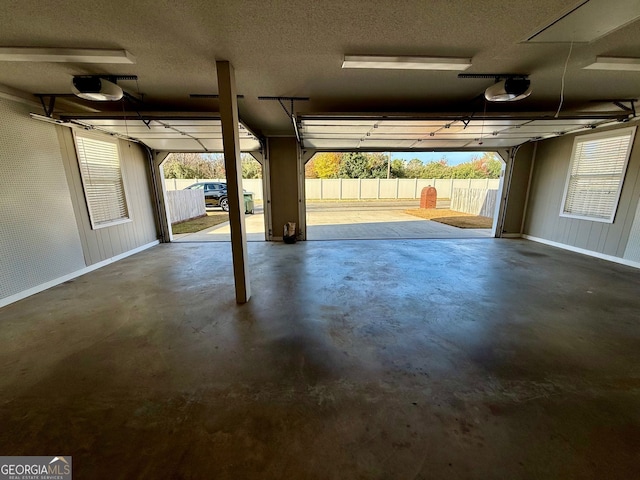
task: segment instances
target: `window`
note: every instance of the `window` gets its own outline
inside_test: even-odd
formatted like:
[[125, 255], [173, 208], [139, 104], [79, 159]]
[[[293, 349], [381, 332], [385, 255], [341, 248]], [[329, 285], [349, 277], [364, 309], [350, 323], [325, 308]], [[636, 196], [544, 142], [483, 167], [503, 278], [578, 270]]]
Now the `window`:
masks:
[[636, 127], [606, 132], [598, 134], [580, 136], [575, 138], [564, 194], [561, 216], [584, 219], [609, 223], [613, 223], [615, 217]]
[[129, 216], [120, 164], [117, 141], [112, 139], [83, 132], [75, 132], [75, 140], [80, 170], [92, 228], [96, 229], [115, 224], [129, 221]]

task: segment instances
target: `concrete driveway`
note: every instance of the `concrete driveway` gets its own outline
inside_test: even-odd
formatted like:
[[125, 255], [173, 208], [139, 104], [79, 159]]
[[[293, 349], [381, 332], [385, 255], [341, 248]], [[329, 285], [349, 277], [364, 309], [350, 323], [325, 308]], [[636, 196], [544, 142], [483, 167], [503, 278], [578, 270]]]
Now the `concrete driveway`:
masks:
[[[451, 239], [462, 238], [486, 238], [491, 236], [491, 231], [487, 229], [462, 229], [405, 214], [404, 210], [417, 207], [417, 201], [363, 202], [308, 202], [307, 207], [307, 240], [377, 239], [404, 239], [447, 238]], [[199, 232], [174, 236], [174, 242], [197, 242], [230, 241], [230, 228], [227, 222]], [[264, 217], [260, 206], [254, 215], [245, 215], [245, 223], [248, 241], [264, 241]], [[439, 202], [438, 208], [445, 208], [449, 206]]]

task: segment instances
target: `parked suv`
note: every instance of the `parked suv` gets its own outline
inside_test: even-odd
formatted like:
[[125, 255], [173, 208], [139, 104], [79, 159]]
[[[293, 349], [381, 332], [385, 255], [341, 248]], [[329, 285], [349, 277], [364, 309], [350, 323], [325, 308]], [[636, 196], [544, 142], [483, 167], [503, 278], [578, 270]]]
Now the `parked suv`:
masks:
[[229, 211], [229, 207], [227, 195], [227, 187], [225, 183], [217, 182], [201, 182], [190, 185], [184, 189], [204, 189], [205, 205], [207, 207], [215, 207], [220, 206], [225, 211]]
[[[223, 211], [229, 212], [229, 206], [227, 192], [227, 187], [226, 183], [218, 182], [199, 182], [186, 187], [185, 189], [204, 189], [205, 207], [221, 207]], [[244, 191], [245, 205], [245, 213], [253, 214], [253, 193]]]

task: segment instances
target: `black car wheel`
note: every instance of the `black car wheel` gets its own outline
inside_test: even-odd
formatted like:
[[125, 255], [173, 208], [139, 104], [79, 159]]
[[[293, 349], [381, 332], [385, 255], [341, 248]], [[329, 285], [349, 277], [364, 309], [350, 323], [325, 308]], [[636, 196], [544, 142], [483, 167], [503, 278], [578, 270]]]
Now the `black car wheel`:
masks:
[[219, 202], [220, 206], [222, 209], [222, 210], [227, 212], [229, 211], [229, 207], [228, 198], [226, 197], [222, 197]]

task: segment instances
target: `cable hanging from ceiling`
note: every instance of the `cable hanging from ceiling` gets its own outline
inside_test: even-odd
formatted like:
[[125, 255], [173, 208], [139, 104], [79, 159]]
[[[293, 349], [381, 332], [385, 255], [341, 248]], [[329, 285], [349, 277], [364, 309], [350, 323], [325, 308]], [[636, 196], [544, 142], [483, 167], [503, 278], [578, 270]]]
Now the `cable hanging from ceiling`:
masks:
[[571, 41], [569, 50], [564, 66], [561, 82], [560, 102], [558, 108], [554, 117], [558, 118], [562, 108], [564, 101], [565, 87], [565, 83], [566, 73], [568, 65], [571, 55], [573, 47], [573, 41]]

